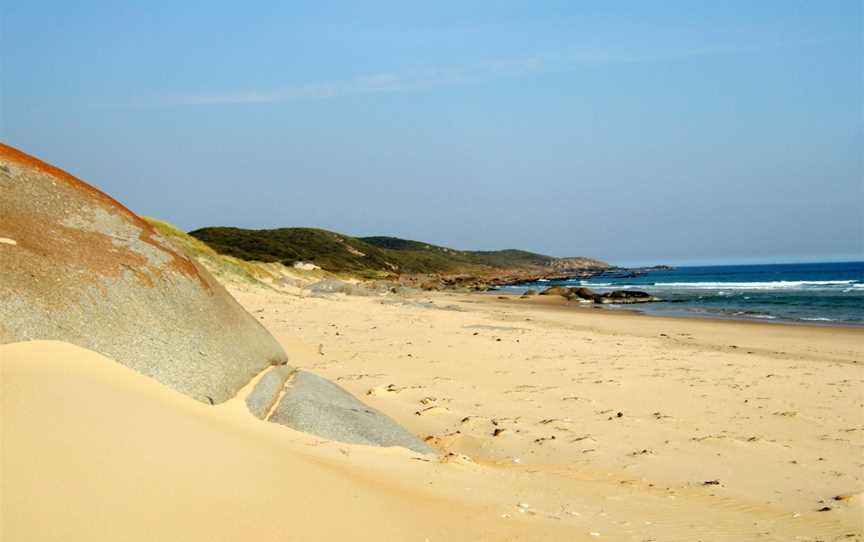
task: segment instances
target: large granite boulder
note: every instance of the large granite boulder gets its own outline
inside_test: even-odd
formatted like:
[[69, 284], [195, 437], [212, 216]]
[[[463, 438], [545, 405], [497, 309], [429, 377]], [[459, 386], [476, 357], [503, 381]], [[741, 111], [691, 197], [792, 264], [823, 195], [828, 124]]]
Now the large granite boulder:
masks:
[[287, 366], [287, 356], [276, 340], [202, 267], [127, 208], [91, 186], [65, 172], [0, 143], [0, 344], [38, 339], [66, 341], [103, 354], [202, 402], [218, 403], [233, 397], [258, 374], [262, 374], [245, 400], [250, 411], [258, 417], [345, 442], [404, 447], [426, 453], [432, 449], [387, 417], [369, 408], [334, 384]]
[[66, 341], [103, 354], [200, 401], [218, 403], [233, 397], [251, 378], [270, 365], [285, 365], [288, 357], [272, 336], [248, 314], [207, 271], [181, 252], [136, 215], [105, 194], [69, 174], [10, 147], [0, 144], [0, 343], [41, 339]]

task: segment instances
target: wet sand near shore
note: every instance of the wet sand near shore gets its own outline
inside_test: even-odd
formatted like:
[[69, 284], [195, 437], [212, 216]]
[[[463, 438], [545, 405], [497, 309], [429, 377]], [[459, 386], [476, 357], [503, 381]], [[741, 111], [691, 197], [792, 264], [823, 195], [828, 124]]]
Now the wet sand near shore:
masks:
[[[526, 299], [514, 295], [478, 296], [463, 297], [464, 302], [491, 306], [502, 305], [528, 310], [537, 309], [569, 315], [562, 321], [554, 316], [548, 324], [577, 326], [603, 333], [620, 333], [622, 322], [626, 322], [626, 332], [648, 338], [665, 336], [670, 339], [688, 337], [688, 342], [697, 341], [704, 346], [713, 346], [737, 350], [747, 345], [735, 344], [735, 339], [749, 338], [749, 350], [767, 355], [786, 356], [798, 355], [803, 342], [809, 343], [806, 350], [819, 359], [832, 361], [864, 364], [861, 343], [864, 339], [864, 327], [813, 323], [763, 322], [752, 320], [740, 320], [652, 315], [639, 312], [638, 306], [612, 309], [569, 301], [559, 296], [533, 296]], [[636, 318], [631, 321], [622, 318]]]

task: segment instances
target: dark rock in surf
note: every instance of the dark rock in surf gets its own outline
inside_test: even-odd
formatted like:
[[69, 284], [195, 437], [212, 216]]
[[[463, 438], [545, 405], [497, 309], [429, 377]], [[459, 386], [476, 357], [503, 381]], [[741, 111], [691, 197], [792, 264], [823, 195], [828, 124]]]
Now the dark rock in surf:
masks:
[[616, 290], [599, 296], [599, 300], [595, 298], [595, 302], [603, 304], [627, 304], [653, 302], [660, 301], [660, 299], [646, 292], [633, 290]]
[[540, 292], [539, 296], [540, 295], [546, 296], [547, 295], [558, 295], [562, 296], [566, 294], [566, 289], [560, 286], [554, 285], [556, 286], [551, 286]]

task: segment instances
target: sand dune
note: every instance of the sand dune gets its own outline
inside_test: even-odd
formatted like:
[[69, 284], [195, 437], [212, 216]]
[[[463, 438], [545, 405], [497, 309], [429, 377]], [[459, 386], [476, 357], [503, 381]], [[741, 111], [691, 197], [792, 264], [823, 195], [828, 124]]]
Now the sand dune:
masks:
[[33, 342], [2, 346], [2, 530], [3, 540], [454, 540], [506, 532], [523, 539], [554, 538], [561, 526], [537, 530], [526, 522], [500, 523], [500, 518], [482, 513], [485, 506], [471, 498], [451, 498], [449, 484], [467, 477], [449, 466], [414, 459], [423, 457], [400, 449], [379, 449], [334, 444], [253, 418], [238, 399], [215, 407], [203, 405], [90, 351], [59, 342]]

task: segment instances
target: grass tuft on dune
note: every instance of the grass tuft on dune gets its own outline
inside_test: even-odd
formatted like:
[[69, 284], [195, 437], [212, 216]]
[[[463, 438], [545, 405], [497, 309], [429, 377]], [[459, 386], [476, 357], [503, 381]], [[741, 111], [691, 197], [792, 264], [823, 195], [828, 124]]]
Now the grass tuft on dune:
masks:
[[219, 278], [226, 281], [269, 286], [285, 278], [297, 280], [317, 280], [330, 274], [319, 270], [300, 270], [287, 267], [280, 262], [245, 260], [218, 252], [205, 243], [186, 233], [170, 223], [151, 217], [141, 217], [148, 223], [161, 235], [169, 239], [189, 256], [193, 258]]

